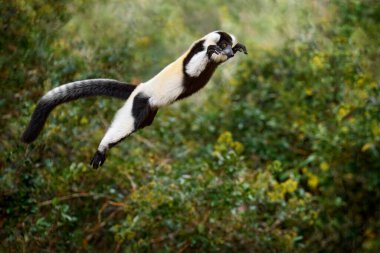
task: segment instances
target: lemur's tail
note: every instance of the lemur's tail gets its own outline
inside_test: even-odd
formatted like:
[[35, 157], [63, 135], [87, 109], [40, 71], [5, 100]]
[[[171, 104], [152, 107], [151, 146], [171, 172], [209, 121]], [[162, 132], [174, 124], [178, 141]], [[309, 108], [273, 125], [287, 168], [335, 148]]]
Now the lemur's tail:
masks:
[[85, 97], [94, 96], [109, 96], [126, 100], [137, 86], [110, 79], [89, 79], [70, 83], [59, 86], [51, 90], [40, 99], [32, 116], [28, 126], [21, 138], [23, 142], [30, 143], [34, 141], [42, 130], [49, 114], [55, 107], [63, 103]]

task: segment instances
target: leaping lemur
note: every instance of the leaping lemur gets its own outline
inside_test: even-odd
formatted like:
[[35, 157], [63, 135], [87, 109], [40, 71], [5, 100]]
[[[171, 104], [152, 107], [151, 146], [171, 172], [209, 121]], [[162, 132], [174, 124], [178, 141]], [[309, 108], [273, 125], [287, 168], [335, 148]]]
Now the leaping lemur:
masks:
[[194, 42], [186, 52], [151, 79], [136, 86], [110, 79], [92, 79], [73, 82], [59, 86], [49, 91], [40, 99], [32, 116], [28, 126], [22, 136], [22, 140], [27, 143], [34, 141], [42, 130], [45, 122], [49, 114], [57, 105], [83, 97], [102, 95], [114, 97], [126, 100], [125, 104], [119, 109], [106, 133], [90, 163], [95, 169], [103, 165], [106, 158], [106, 152], [112, 147], [130, 135], [138, 129], [151, 125], [159, 108], [192, 95], [206, 85], [217, 67], [222, 63], [226, 61], [239, 51], [247, 54], [246, 47], [238, 42], [233, 35], [222, 31], [215, 31]]

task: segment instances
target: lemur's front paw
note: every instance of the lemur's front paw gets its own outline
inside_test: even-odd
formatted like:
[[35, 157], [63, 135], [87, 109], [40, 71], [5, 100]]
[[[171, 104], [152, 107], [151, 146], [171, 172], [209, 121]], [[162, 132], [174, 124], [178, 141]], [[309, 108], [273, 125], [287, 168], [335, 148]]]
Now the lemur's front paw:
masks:
[[207, 51], [207, 55], [210, 60], [212, 56], [215, 52], [216, 55], [218, 55], [222, 53], [222, 49], [219, 46], [215, 45], [210, 45], [209, 47], [208, 45]]
[[101, 152], [98, 150], [97, 150], [90, 163], [91, 166], [95, 169], [96, 169], [101, 166], [102, 166], [106, 158], [106, 156], [105, 152]]
[[246, 45], [240, 44], [242, 43], [237, 43], [233, 48], [233, 50], [232, 48], [234, 54], [239, 51], [240, 52], [244, 52], [244, 54], [248, 54], [247, 50], [245, 46]]

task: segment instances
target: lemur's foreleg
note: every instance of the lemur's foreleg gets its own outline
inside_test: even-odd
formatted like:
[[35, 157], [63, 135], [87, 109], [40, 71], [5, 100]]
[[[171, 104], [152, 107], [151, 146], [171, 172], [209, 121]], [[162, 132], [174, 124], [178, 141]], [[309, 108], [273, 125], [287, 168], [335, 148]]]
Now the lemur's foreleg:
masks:
[[246, 45], [240, 44], [242, 43], [237, 43], [232, 49], [234, 54], [239, 51], [239, 52], [243, 52], [244, 54], [248, 54], [247, 50], [245, 46]]
[[96, 169], [103, 164], [106, 158], [106, 152], [111, 148], [130, 135], [138, 129], [151, 125], [156, 115], [158, 109], [152, 107], [149, 103], [149, 97], [148, 97], [141, 93], [139, 93], [134, 97], [132, 102], [128, 101], [117, 113], [110, 127], [107, 131], [100, 144], [95, 154], [90, 163], [91, 166]]

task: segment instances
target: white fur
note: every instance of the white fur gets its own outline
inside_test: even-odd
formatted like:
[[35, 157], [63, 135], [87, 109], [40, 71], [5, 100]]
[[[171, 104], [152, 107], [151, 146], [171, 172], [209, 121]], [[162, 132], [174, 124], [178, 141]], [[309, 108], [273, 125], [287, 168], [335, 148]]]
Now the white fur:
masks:
[[132, 99], [128, 99], [124, 106], [119, 109], [116, 114], [110, 126], [102, 140], [98, 148], [99, 151], [103, 152], [109, 149], [109, 144], [118, 142], [120, 140], [130, 134], [134, 131], [134, 123], [135, 119], [132, 115], [132, 110], [133, 100], [136, 94], [135, 94], [129, 98], [133, 98]]
[[232, 47], [234, 47], [238, 42], [235, 36], [231, 34], [229, 34], [232, 38]]
[[66, 95], [69, 91], [70, 89], [82, 83], [88, 83], [102, 81], [116, 81], [112, 79], [95, 79], [93, 80], [88, 80], [71, 82], [64, 85], [59, 86], [51, 90], [44, 95], [42, 99], [46, 100], [50, 100], [54, 99], [57, 94], [61, 95], [59, 96]]
[[212, 53], [211, 59], [216, 62], [219, 63], [221, 63], [227, 60], [228, 58], [227, 56], [221, 53], [218, 55], [214, 53], [213, 55]]
[[216, 32], [212, 32], [206, 35], [203, 39], [205, 39], [205, 41], [204, 45], [206, 48], [206, 50], [208, 46], [212, 45], [216, 45], [216, 44], [220, 39], [220, 34], [217, 33], [217, 30]]
[[174, 62], [165, 68], [153, 78], [145, 83], [141, 84], [141, 89], [139, 86], [137, 91], [143, 91], [146, 95], [150, 97], [149, 102], [152, 107], [161, 107], [170, 104], [175, 101], [182, 92], [184, 88], [182, 84], [184, 75], [183, 74], [183, 68], [182, 64], [186, 54], [185, 54]]
[[205, 50], [200, 52], [194, 55], [187, 65], [186, 68], [186, 72], [189, 76], [193, 77], [197, 77], [203, 72], [206, 67], [209, 60]]
[[77, 82], [73, 82], [63, 85], [59, 86], [51, 90], [46, 94], [44, 95], [43, 99], [45, 100], [49, 100], [54, 99], [57, 94], [64, 95], [67, 93], [67, 89], [73, 87]]

